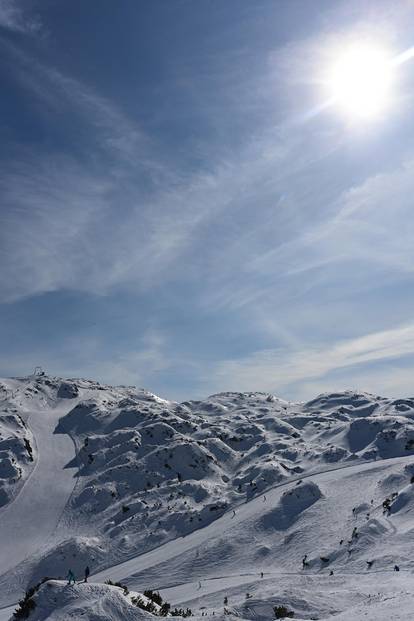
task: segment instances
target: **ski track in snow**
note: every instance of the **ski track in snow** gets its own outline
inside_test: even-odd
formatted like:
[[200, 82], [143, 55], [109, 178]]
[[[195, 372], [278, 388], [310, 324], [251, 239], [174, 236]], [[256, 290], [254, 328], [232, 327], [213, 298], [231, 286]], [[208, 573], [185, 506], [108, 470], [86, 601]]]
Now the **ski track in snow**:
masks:
[[14, 567], [44, 545], [53, 533], [76, 482], [76, 468], [67, 468], [68, 463], [76, 456], [73, 441], [68, 435], [55, 432], [60, 417], [67, 412], [61, 408], [29, 412], [29, 425], [35, 437], [37, 450], [37, 460], [30, 475], [14, 501], [0, 511], [0, 538], [1, 544], [0, 575]]
[[14, 604], [13, 606], [1, 609], [0, 610], [0, 621], [9, 621], [9, 620], [15, 609], [15, 608]]

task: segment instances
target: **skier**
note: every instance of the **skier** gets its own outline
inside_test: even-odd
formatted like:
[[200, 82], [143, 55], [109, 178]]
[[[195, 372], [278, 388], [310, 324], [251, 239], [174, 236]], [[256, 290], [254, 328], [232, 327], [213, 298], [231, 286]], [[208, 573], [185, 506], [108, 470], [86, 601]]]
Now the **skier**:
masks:
[[236, 515], [236, 513], [234, 509], [233, 512], [232, 518], [234, 518]]
[[202, 589], [201, 588], [202, 584], [201, 586], [201, 581], [199, 581], [198, 584], [198, 589]]
[[306, 553], [302, 560], [303, 569], [304, 569], [310, 564], [307, 562], [307, 556], [308, 556]]
[[260, 575], [261, 575], [261, 578], [265, 577], [264, 576], [263, 570]]
[[394, 571], [400, 571], [399, 566], [397, 565], [394, 566]]
[[264, 495], [263, 498], [263, 502], [267, 501], [266, 500], [266, 495]]
[[89, 566], [86, 566], [84, 573], [84, 582], [86, 583], [88, 582], [88, 578], [90, 574], [90, 571]]
[[70, 568], [69, 570], [66, 578], [68, 581], [68, 585], [74, 584], [76, 583], [76, 579], [74, 574], [72, 570]]

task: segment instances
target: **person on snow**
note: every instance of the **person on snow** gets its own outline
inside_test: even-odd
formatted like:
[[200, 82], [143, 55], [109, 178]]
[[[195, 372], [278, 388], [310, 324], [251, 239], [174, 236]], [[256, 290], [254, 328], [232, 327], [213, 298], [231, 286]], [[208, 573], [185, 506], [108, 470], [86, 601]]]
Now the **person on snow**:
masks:
[[394, 571], [400, 571], [399, 566], [397, 565], [394, 566]]
[[72, 570], [70, 568], [69, 570], [66, 578], [68, 581], [68, 585], [74, 584], [76, 583], [76, 579], [74, 574]]
[[84, 582], [86, 583], [88, 582], [88, 578], [90, 574], [90, 571], [89, 566], [86, 566], [84, 573]]

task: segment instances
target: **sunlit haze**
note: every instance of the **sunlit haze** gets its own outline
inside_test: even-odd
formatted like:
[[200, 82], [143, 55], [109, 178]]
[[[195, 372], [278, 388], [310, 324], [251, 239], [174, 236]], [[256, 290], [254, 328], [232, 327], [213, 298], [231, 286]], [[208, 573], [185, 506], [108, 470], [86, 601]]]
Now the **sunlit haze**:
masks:
[[307, 399], [322, 391], [356, 389], [392, 396], [411, 396], [414, 367], [414, 147], [414, 3], [408, 0], [268, 0], [246, 1], [128, 0], [109, 2], [0, 0], [0, 69], [3, 87], [0, 102], [0, 376], [26, 375], [38, 366], [54, 376], [93, 378], [111, 384], [139, 385], [167, 398], [182, 400], [228, 390], [266, 390], [287, 399]]
[[343, 53], [333, 64], [332, 71], [329, 82], [334, 104], [339, 106], [347, 115], [368, 119], [378, 116], [389, 105], [389, 101], [392, 95], [393, 77], [393, 66], [390, 61], [390, 56], [381, 50], [370, 47], [356, 45]]

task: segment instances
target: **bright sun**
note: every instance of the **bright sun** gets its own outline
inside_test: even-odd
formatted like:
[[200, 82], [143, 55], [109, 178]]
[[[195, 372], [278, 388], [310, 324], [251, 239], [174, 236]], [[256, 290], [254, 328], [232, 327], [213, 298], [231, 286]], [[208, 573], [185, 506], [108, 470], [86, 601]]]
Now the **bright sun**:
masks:
[[341, 107], [344, 112], [353, 118], [369, 119], [377, 117], [388, 105], [392, 90], [393, 66], [389, 56], [384, 52], [372, 47], [354, 46], [343, 53], [333, 65], [328, 80], [328, 86], [333, 103]]

